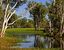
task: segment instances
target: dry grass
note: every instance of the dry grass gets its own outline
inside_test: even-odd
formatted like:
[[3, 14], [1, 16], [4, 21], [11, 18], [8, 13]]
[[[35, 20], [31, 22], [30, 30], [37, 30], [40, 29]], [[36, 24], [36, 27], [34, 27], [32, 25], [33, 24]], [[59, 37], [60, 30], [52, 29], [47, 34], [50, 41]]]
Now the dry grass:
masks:
[[10, 46], [16, 45], [17, 41], [18, 42], [16, 38], [10, 37], [12, 38], [6, 37], [2, 38], [0, 38], [0, 48], [10, 48]]

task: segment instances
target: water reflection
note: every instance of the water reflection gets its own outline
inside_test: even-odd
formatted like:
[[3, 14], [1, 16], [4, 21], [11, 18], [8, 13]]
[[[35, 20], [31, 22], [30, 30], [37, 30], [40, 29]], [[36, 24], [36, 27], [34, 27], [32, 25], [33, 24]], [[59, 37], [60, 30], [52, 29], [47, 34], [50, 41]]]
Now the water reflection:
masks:
[[[22, 35], [21, 39], [22, 37], [24, 42], [18, 43], [17, 42], [17, 46], [13, 46], [13, 48], [33, 48], [35, 43], [35, 36], [33, 35], [24, 35], [26, 36]], [[48, 39], [41, 36], [39, 39], [42, 43], [43, 47], [44, 48], [48, 48], [47, 40]], [[37, 44], [37, 41], [36, 42]]]
[[21, 43], [19, 44], [21, 44], [20, 47], [21, 48], [30, 48], [34, 47], [34, 45], [35, 37], [33, 36], [28, 36], [28, 34], [25, 40], [25, 42]]

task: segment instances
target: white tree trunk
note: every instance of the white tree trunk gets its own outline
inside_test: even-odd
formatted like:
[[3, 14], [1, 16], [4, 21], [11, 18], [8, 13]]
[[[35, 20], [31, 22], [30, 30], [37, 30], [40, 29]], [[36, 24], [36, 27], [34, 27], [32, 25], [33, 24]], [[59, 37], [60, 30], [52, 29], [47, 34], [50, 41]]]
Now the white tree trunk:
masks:
[[[5, 34], [5, 32], [8, 26], [8, 22], [12, 15], [15, 13], [15, 10], [12, 13], [11, 10], [10, 11], [8, 9], [9, 8], [9, 4], [7, 5], [6, 10], [5, 10], [4, 21], [3, 21], [3, 26], [2, 26], [2, 29], [0, 34], [1, 34], [0, 37], [4, 37]], [[12, 9], [16, 6], [17, 3], [15, 4]], [[9, 14], [7, 14], [8, 12], [9, 11]], [[11, 14], [11, 15], [10, 15]]]
[[64, 14], [63, 12], [61, 21], [60, 32], [60, 48], [63, 49], [63, 45], [64, 43], [62, 37], [62, 36], [64, 32], [64, 27], [63, 29], [64, 25], [63, 23], [64, 21]]
[[[11, 23], [8, 23], [8, 22], [12, 16], [15, 12], [14, 8], [16, 7], [17, 3], [16, 1], [16, 3], [10, 10], [9, 7], [9, 3], [7, 6], [5, 12], [3, 24], [2, 29], [0, 35], [0, 37], [4, 37], [6, 29], [9, 27], [7, 26], [14, 24], [17, 20], [21, 19], [21, 17], [17, 19]], [[33, 5], [30, 9], [29, 7], [29, 11], [33, 9], [31, 8], [34, 8], [36, 5], [37, 4]], [[13, 13], [12, 11], [13, 9]]]

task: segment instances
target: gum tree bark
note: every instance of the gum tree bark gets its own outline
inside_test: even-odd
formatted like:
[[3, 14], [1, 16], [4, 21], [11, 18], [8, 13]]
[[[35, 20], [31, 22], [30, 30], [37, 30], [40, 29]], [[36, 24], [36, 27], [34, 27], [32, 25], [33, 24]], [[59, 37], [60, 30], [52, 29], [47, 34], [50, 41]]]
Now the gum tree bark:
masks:
[[[15, 12], [16, 10], [13, 9], [16, 7], [16, 6], [18, 2], [16, 2], [16, 4], [10, 9], [9, 10], [9, 5], [8, 3], [5, 11], [5, 12], [3, 24], [2, 29], [0, 35], [0, 37], [4, 37], [6, 29], [11, 25], [15, 23], [17, 20], [21, 19], [21, 17], [15, 20], [11, 23], [8, 23], [8, 22], [12, 16]], [[35, 4], [27, 10], [29, 10], [29, 11], [33, 9], [31, 8], [33, 8], [37, 5]], [[13, 10], [13, 11], [12, 12], [12, 10]]]
[[[4, 16], [3, 26], [2, 26], [2, 29], [0, 34], [0, 37], [4, 37], [4, 35], [7, 28], [8, 28], [8, 25], [9, 23], [8, 22], [9, 20], [15, 12], [16, 10], [13, 10], [17, 4], [17, 1], [16, 4], [11, 9], [9, 9], [9, 4], [8, 3], [5, 11], [5, 15]], [[11, 12], [13, 10], [13, 12]], [[9, 9], [9, 10], [8, 9]]]

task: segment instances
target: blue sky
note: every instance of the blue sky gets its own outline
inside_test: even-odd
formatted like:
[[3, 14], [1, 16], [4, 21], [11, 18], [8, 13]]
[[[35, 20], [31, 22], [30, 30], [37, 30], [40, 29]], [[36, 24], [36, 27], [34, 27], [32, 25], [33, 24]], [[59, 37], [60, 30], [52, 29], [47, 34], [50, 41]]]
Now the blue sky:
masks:
[[[16, 13], [18, 16], [22, 16], [22, 18], [25, 17], [28, 19], [31, 19], [30, 16], [29, 10], [28, 12], [25, 8], [29, 7], [26, 5], [28, 4], [23, 4], [22, 6], [18, 6], [20, 7], [16, 9]], [[32, 0], [30, 1], [41, 2], [43, 4], [45, 4], [46, 1], [50, 2], [48, 1], [50, 0]], [[31, 0], [27, 0], [29, 1]]]

